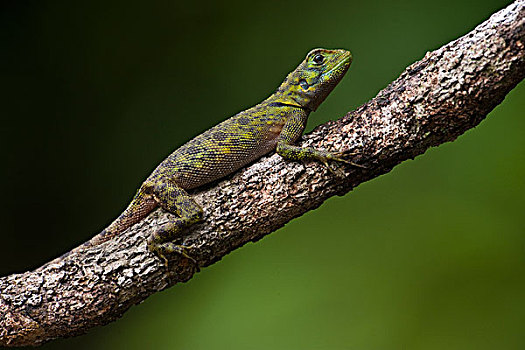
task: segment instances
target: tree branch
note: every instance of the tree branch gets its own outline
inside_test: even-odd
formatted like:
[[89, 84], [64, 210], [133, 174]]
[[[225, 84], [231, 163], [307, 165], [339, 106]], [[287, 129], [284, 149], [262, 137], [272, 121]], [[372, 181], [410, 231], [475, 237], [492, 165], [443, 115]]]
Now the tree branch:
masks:
[[[204, 208], [206, 215], [205, 222], [192, 228], [183, 244], [194, 245], [192, 253], [202, 267], [220, 260], [226, 254], [250, 241], [255, 241], [276, 230], [294, 218], [319, 206], [329, 197], [346, 193], [359, 184], [385, 173], [401, 162], [423, 153], [429, 148], [454, 139], [480, 122], [525, 76], [525, 0], [517, 0], [466, 35], [426, 55], [422, 60], [408, 67], [401, 76], [370, 101], [337, 121], [324, 124], [305, 137], [303, 145], [334, 150], [351, 149], [360, 152], [355, 161], [365, 165], [367, 169], [346, 167], [342, 178], [335, 177], [318, 163], [303, 164], [287, 162], [277, 155], [268, 156], [227, 179], [195, 192], [195, 198]], [[0, 345], [9, 346], [37, 345], [59, 337], [68, 337], [84, 333], [94, 326], [106, 324], [117, 319], [131, 306], [177, 282], [188, 281], [195, 271], [188, 260], [174, 257], [170, 264], [170, 277], [161, 261], [146, 249], [145, 239], [171, 215], [158, 210], [117, 238], [98, 246], [76, 248], [66, 257], [57, 259], [33, 271], [0, 278]]]

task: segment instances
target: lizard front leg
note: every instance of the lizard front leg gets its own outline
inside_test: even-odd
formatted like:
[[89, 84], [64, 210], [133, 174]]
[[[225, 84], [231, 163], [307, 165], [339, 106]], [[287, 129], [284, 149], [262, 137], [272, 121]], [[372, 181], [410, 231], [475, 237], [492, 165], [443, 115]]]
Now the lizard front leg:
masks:
[[328, 161], [334, 161], [343, 162], [354, 166], [366, 168], [363, 165], [356, 164], [344, 158], [356, 153], [342, 152], [331, 152], [322, 150], [318, 150], [310, 147], [301, 147], [293, 144], [301, 135], [304, 128], [304, 124], [307, 116], [299, 115], [295, 115], [286, 122], [278, 138], [276, 151], [279, 155], [288, 160], [298, 161], [305, 160], [316, 160], [322, 162], [331, 172], [335, 171], [329, 166]]
[[161, 178], [152, 184], [151, 188], [152, 194], [160, 206], [165, 210], [178, 216], [162, 226], [148, 239], [148, 249], [162, 258], [167, 266], [168, 262], [166, 255], [177, 253], [191, 260], [198, 266], [196, 262], [187, 252], [188, 247], [176, 244], [172, 241], [179, 236], [188, 227], [203, 220], [203, 210], [186, 191], [168, 180]]

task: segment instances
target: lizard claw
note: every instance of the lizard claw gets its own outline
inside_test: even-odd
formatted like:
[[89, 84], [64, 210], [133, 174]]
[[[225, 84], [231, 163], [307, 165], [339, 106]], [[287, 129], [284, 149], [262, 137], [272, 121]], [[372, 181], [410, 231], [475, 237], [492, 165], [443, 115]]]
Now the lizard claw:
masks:
[[352, 152], [349, 150], [344, 150], [346, 151], [337, 152], [333, 153], [331, 157], [328, 158], [328, 159], [336, 161], [345, 163], [353, 166], [356, 167], [367, 169], [368, 167], [358, 164], [347, 159], [350, 156], [358, 155], [362, 153], [356, 152]]
[[328, 159], [320, 159], [320, 160], [325, 167], [335, 176], [340, 177], [344, 177], [344, 173], [339, 169], [335, 169], [331, 167], [327, 160]]
[[348, 160], [344, 159], [335, 159], [338, 161], [351, 165], [355, 167], [364, 168], [362, 169], [366, 169], [369, 167], [362, 165], [358, 164]]
[[166, 256], [172, 254], [177, 254], [191, 261], [195, 268], [196, 272], [200, 272], [200, 268], [198, 262], [189, 254], [189, 250], [194, 247], [193, 245], [189, 246], [181, 245], [176, 244], [172, 242], [156, 243], [152, 242], [148, 242], [148, 249], [153, 252], [162, 259], [167, 270], [168, 270], [169, 266], [169, 261]]

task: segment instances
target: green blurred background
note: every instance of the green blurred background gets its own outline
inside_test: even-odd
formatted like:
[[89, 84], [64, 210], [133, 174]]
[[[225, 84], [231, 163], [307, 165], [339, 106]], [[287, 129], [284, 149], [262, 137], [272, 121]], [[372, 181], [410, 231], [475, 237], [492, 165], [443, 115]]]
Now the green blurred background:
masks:
[[[351, 48], [355, 59], [349, 74], [310, 120], [308, 130], [366, 102], [421, 56], [469, 31], [510, 0], [373, 1], [308, 1], [225, 2], [128, 2], [15, 1], [2, 4], [0, 17], [1, 125], [2, 172], [0, 275], [32, 269], [77, 245], [105, 227], [124, 208], [144, 178], [174, 148], [219, 121], [264, 99], [314, 46]], [[388, 174], [358, 187], [345, 197], [334, 198], [261, 241], [239, 249], [185, 283], [155, 295], [128, 311], [121, 320], [82, 336], [48, 343], [43, 349], [425, 349], [525, 349], [525, 117], [525, 86], [522, 82], [481, 125], [460, 138], [401, 165]]]

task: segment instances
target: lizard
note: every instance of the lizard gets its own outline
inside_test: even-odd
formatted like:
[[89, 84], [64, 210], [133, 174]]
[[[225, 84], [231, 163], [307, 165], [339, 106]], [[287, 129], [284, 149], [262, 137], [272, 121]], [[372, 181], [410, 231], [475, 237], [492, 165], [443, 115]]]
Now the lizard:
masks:
[[347, 72], [352, 61], [351, 51], [340, 49], [331, 50], [319, 48], [311, 50], [297, 68], [291, 72], [273, 94], [260, 103], [227, 119], [192, 139], [177, 149], [158, 165], [142, 184], [129, 205], [106, 229], [85, 245], [98, 245], [121, 233], [144, 218], [157, 207], [176, 215], [152, 234], [147, 240], [147, 247], [168, 264], [167, 256], [171, 254], [179, 254], [193, 261], [198, 270], [198, 265], [189, 252], [190, 247], [176, 244], [174, 240], [187, 228], [205, 219], [203, 210], [187, 191], [200, 187], [230, 174], [268, 153], [274, 150], [285, 159], [293, 161], [312, 160], [320, 161], [331, 170], [328, 161], [346, 162], [355, 166], [361, 166], [346, 159], [348, 152], [332, 152], [306, 147], [301, 147], [294, 144], [302, 135], [310, 112], [316, 110]]

